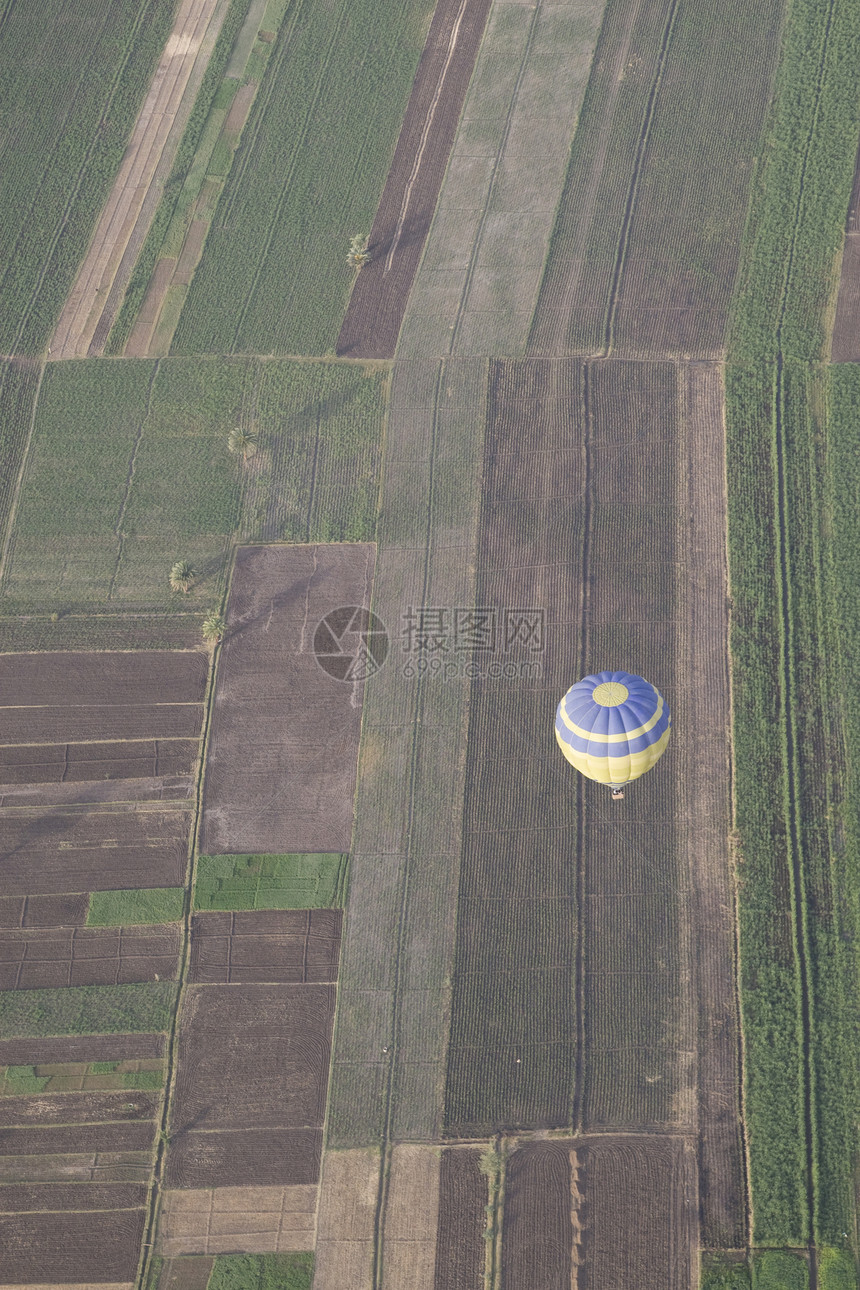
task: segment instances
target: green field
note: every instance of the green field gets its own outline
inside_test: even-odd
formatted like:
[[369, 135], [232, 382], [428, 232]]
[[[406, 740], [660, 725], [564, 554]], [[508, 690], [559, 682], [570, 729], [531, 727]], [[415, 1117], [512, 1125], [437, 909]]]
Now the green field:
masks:
[[433, 6], [428, 0], [398, 0], [382, 7], [371, 0], [335, 0], [326, 5], [294, 0], [284, 19], [217, 210], [173, 342], [174, 353], [324, 354], [333, 351], [353, 277], [345, 258], [352, 235], [369, 232], [391, 159]]
[[129, 1089], [153, 1090], [162, 1088], [165, 1080], [165, 1068], [162, 1060], [133, 1059], [128, 1061], [113, 1061], [52, 1063], [24, 1066], [7, 1066], [0, 1077], [0, 1097], [29, 1095], [35, 1093], [59, 1093], [73, 1091], [99, 1091]]
[[[734, 728], [739, 868], [742, 1000], [746, 1043], [746, 1099], [755, 1241], [774, 1245], [843, 1244], [854, 1223], [854, 1132], [858, 1111], [856, 975], [860, 862], [856, 833], [858, 790], [851, 768], [851, 708], [860, 678], [845, 629], [859, 614], [855, 557], [834, 519], [854, 512], [856, 435], [851, 380], [822, 366], [856, 151], [858, 116], [855, 71], [860, 45], [853, 5], [809, 0], [794, 6], [767, 145], [762, 152], [732, 327], [727, 395]], [[764, 1260], [754, 1285], [796, 1284], [766, 1279]]]
[[14, 1037], [145, 1032], [166, 1030], [170, 1022], [177, 986], [172, 982], [109, 986], [85, 986], [0, 992], [0, 1034], [8, 1038]]
[[0, 108], [0, 163], [4, 180], [0, 194], [0, 287], [4, 305], [0, 327], [0, 354], [35, 354], [43, 348], [68, 293], [97, 216], [119, 166], [131, 128], [172, 25], [174, 4], [165, 0], [111, 0], [109, 6], [94, 0], [4, 5], [0, 44], [0, 79], [5, 90]]
[[339, 854], [294, 854], [279, 856], [200, 856], [197, 865], [193, 907], [198, 910], [303, 909], [342, 907], [344, 899], [348, 858]]
[[92, 892], [86, 922], [86, 926], [97, 926], [155, 924], [181, 920], [183, 914], [184, 892], [182, 888], [148, 889]]
[[288, 1254], [246, 1255], [223, 1255], [216, 1257], [206, 1290], [310, 1290], [313, 1279], [314, 1259], [312, 1253], [292, 1253]]
[[[49, 366], [45, 373], [2, 588], [0, 611], [5, 616], [39, 614], [39, 622], [21, 625], [40, 648], [64, 644], [78, 617], [100, 612], [151, 611], [159, 620], [137, 624], [137, 632], [171, 640], [170, 615], [176, 616], [177, 643], [186, 643], [188, 614], [203, 614], [220, 602], [234, 540], [316, 541], [373, 539], [376, 522], [380, 441], [384, 427], [385, 372], [350, 364], [179, 358], [155, 361], [95, 360]], [[245, 462], [228, 451], [227, 436], [238, 423], [256, 434], [257, 454]], [[198, 575], [188, 596], [169, 590], [168, 570], [180, 558], [190, 562]], [[23, 421], [21, 383], [17, 370], [9, 392], [10, 425]], [[86, 640], [85, 622], [75, 639]], [[52, 612], [63, 616], [51, 625]]]

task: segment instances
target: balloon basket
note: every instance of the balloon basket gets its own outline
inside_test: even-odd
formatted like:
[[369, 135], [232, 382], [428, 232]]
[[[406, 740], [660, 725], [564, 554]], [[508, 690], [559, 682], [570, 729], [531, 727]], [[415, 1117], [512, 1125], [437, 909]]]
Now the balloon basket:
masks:
[[624, 799], [624, 790], [620, 787], [613, 787], [611, 790], [611, 797], [613, 801], [620, 801]]

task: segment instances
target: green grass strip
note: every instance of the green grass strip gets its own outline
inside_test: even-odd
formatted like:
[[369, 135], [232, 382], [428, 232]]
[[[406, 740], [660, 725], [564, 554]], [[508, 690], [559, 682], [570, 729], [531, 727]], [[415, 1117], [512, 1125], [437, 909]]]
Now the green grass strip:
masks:
[[92, 892], [86, 923], [89, 926], [105, 926], [166, 923], [181, 920], [183, 913], [184, 888], [158, 888]]
[[167, 1029], [177, 986], [171, 982], [109, 986], [89, 986], [0, 992], [0, 1036], [7, 1038], [91, 1034], [160, 1032]]
[[235, 856], [199, 856], [193, 906], [198, 910], [229, 910], [333, 908], [343, 906], [348, 857], [338, 854], [289, 854], [280, 856], [243, 855]]
[[207, 1290], [310, 1290], [313, 1279], [313, 1253], [296, 1253], [253, 1255], [221, 1255], [216, 1257], [210, 1277]]
[[723, 1255], [703, 1252], [700, 1285], [700, 1290], [750, 1290], [751, 1282], [749, 1269], [746, 1262], [731, 1261]]

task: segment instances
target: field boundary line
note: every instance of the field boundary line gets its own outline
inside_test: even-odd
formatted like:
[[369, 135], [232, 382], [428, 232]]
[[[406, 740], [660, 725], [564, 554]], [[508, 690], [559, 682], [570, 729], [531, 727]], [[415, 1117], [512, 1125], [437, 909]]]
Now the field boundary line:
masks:
[[[571, 1124], [575, 1132], [583, 1133], [583, 1110], [585, 1103], [585, 1081], [587, 1070], [585, 1055], [586, 1013], [585, 999], [586, 983], [585, 907], [587, 886], [585, 871], [586, 841], [585, 816], [585, 788], [583, 776], [577, 775], [576, 866], [577, 936], [575, 954], [576, 1051], [573, 1064], [573, 1084], [570, 1108]], [[592, 480], [590, 370], [587, 362], [582, 362], [580, 373], [580, 401], [583, 428], [581, 450], [583, 462], [583, 538], [581, 560], [581, 589], [580, 658], [579, 674], [584, 676], [588, 654], [590, 594], [589, 571], [591, 528], [591, 484]], [[572, 1276], [576, 1270], [572, 1264]]]
[[8, 558], [11, 547], [15, 522], [35, 428], [36, 417], [41, 389], [47, 363], [43, 358], [40, 362], [39, 373], [33, 399], [28, 432], [12, 498], [6, 519], [6, 528], [2, 550], [0, 554], [0, 595], [2, 591]]
[[122, 528], [128, 504], [135, 471], [137, 455], [143, 436], [146, 424], [150, 417], [154, 390], [160, 366], [160, 358], [154, 364], [147, 392], [146, 404], [137, 429], [131, 453], [124, 492], [114, 531], [118, 541], [115, 565], [106, 598], [110, 603], [121, 565], [124, 551], [124, 536]]
[[604, 356], [609, 357], [612, 353], [616, 317], [622, 279], [628, 251], [630, 230], [635, 211], [643, 165], [649, 142], [657, 103], [679, 8], [681, 0], [671, 0], [656, 68], [637, 145], [631, 183], [625, 208], [613, 272], [610, 286], [604, 323]]

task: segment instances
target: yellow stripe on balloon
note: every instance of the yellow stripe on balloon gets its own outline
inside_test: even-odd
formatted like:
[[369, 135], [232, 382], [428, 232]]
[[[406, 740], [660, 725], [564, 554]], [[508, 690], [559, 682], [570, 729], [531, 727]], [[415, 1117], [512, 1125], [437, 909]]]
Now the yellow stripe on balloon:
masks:
[[636, 779], [648, 771], [659, 759], [666, 747], [671, 733], [670, 726], [655, 743], [640, 753], [614, 758], [576, 751], [570, 745], [566, 744], [556, 731], [557, 741], [566, 759], [579, 771], [595, 781], [606, 784], [623, 784]]

